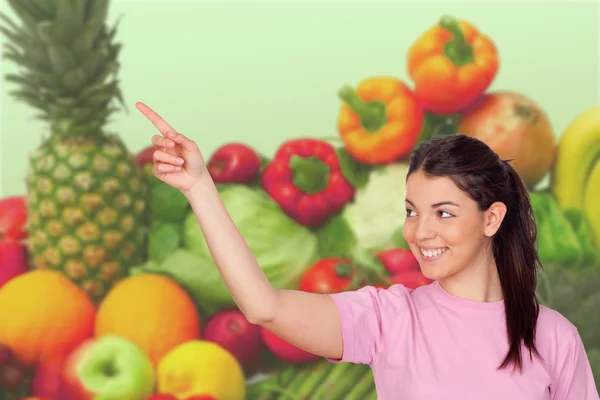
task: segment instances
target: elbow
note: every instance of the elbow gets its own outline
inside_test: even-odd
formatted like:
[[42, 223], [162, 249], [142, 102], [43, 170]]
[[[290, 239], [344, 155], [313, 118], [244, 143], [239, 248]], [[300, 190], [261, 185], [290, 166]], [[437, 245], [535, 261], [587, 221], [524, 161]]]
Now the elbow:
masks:
[[255, 310], [251, 311], [242, 312], [248, 321], [250, 323], [254, 325], [265, 326], [269, 325], [273, 321], [274, 317], [271, 313], [262, 312], [259, 310]]
[[269, 323], [269, 319], [259, 315], [255, 314], [246, 314], [246, 318], [248, 322], [254, 325], [264, 326], [268, 324]]
[[254, 299], [248, 304], [243, 305], [241, 304], [238, 305], [240, 310], [251, 324], [263, 326], [269, 326], [276, 318], [279, 300], [278, 291], [273, 291], [271, 296], [266, 296], [261, 299], [263, 301], [257, 301]]

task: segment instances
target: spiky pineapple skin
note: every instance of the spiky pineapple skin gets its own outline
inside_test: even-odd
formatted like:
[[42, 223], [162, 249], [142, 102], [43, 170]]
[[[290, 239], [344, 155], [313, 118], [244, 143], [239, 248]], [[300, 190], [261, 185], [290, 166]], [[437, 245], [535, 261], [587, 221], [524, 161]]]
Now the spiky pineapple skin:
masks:
[[127, 275], [129, 268], [142, 263], [145, 259], [149, 218], [149, 208], [147, 203], [148, 183], [143, 173], [118, 136], [106, 134], [101, 136], [89, 137], [61, 138], [53, 136], [43, 142], [30, 158], [29, 170], [27, 174], [29, 255], [32, 268], [47, 268], [60, 271], [79, 286], [96, 302], [100, 302], [113, 285]]

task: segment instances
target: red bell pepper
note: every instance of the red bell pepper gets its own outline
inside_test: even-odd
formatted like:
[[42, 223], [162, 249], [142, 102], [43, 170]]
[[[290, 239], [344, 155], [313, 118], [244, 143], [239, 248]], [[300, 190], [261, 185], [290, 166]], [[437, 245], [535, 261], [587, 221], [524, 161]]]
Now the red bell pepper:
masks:
[[322, 140], [311, 138], [291, 139], [280, 146], [273, 159], [265, 168], [262, 175], [262, 187], [280, 206], [284, 212], [301, 224], [310, 227], [317, 227], [323, 224], [328, 218], [341, 210], [354, 197], [355, 189], [343, 175], [335, 148], [330, 144]]

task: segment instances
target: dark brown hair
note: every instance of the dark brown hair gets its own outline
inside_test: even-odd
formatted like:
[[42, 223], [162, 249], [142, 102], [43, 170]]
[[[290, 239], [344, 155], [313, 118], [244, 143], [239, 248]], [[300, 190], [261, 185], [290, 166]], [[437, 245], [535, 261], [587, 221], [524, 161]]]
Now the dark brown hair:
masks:
[[498, 368], [502, 369], [512, 364], [515, 369], [522, 370], [521, 347], [523, 342], [527, 348], [531, 359], [532, 353], [541, 358], [535, 345], [535, 337], [539, 306], [536, 294], [538, 268], [542, 267], [536, 248], [537, 228], [528, 192], [520, 177], [507, 160], [502, 160], [490, 147], [480, 140], [466, 135], [460, 134], [435, 138], [422, 143], [412, 153], [407, 177], [414, 172], [419, 170], [430, 176], [450, 178], [463, 191], [478, 204], [480, 211], [486, 210], [495, 202], [501, 202], [506, 205], [507, 211], [500, 227], [492, 239], [492, 249], [502, 288], [506, 313], [507, 333], [510, 346], [507, 355]]

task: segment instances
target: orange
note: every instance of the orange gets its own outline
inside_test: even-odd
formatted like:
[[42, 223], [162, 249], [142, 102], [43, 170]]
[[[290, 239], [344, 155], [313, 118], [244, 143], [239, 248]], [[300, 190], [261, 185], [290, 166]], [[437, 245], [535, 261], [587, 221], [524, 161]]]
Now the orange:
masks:
[[58, 271], [46, 270], [33, 270], [12, 279], [0, 289], [0, 342], [12, 349], [21, 365], [34, 366], [56, 353], [69, 352], [86, 339], [92, 337], [96, 309], [84, 291]]
[[201, 324], [199, 315], [189, 294], [179, 284], [167, 277], [156, 274], [142, 274], [126, 278], [118, 283], [109, 291], [99, 307], [95, 327], [95, 335], [113, 334], [128, 339], [140, 347], [156, 365], [166, 353], [183, 342], [199, 338], [201, 333]]

